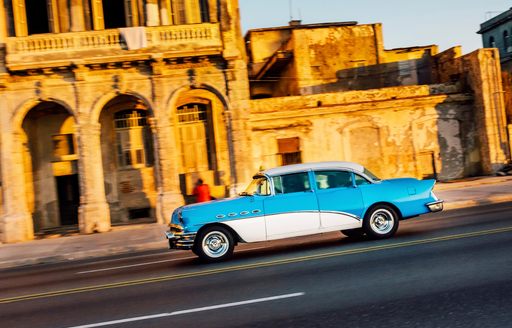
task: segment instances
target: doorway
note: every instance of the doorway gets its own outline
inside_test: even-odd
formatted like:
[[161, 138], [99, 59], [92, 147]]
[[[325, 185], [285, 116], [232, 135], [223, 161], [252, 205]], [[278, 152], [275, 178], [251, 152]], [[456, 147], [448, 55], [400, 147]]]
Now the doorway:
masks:
[[57, 194], [59, 203], [60, 225], [74, 225], [78, 224], [79, 191], [79, 182], [77, 173], [72, 175], [67, 175], [54, 177], [56, 178]]

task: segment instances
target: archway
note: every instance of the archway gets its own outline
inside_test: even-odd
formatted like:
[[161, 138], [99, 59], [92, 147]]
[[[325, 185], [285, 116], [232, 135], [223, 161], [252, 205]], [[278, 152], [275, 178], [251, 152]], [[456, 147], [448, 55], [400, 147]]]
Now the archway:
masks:
[[23, 150], [24, 167], [28, 209], [32, 214], [35, 232], [42, 232], [55, 228], [61, 228], [65, 226], [71, 226], [74, 230], [78, 222], [79, 192], [79, 184], [77, 164], [78, 158], [75, 139], [75, 119], [66, 108], [56, 102], [47, 101], [36, 104], [25, 116], [21, 126], [21, 138]]
[[193, 190], [196, 182], [201, 179], [209, 185], [212, 195], [216, 198], [222, 198], [226, 196], [231, 182], [231, 174], [227, 126], [224, 115], [224, 103], [213, 93], [204, 89], [194, 89], [181, 92], [174, 103], [173, 121], [175, 128], [176, 144], [180, 154], [179, 159], [180, 188], [186, 202], [190, 203], [194, 201]]
[[149, 105], [134, 95], [120, 95], [107, 102], [98, 118], [101, 125], [101, 142], [106, 199], [109, 204], [112, 223], [126, 223], [151, 222], [155, 220], [156, 193], [155, 182], [153, 136], [149, 123], [152, 113]]

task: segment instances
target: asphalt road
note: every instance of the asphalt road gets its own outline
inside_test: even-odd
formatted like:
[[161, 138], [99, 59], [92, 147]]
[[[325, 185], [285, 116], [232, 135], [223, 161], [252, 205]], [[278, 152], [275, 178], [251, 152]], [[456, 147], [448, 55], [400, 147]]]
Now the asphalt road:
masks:
[[0, 327], [17, 327], [208, 327], [512, 327], [512, 203], [439, 213], [402, 222], [395, 238], [382, 241], [354, 240], [335, 233], [268, 243], [249, 244], [238, 247], [233, 260], [218, 264], [202, 264], [191, 253], [183, 251], [166, 251], [97, 260], [31, 267], [0, 272]]

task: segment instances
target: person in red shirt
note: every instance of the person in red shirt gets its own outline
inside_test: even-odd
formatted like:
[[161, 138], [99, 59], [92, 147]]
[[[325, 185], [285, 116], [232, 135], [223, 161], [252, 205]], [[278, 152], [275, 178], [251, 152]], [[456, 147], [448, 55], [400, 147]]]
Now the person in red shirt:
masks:
[[196, 202], [206, 202], [211, 200], [212, 199], [209, 188], [207, 184], [204, 184], [202, 179], [198, 179], [196, 186], [193, 191], [193, 193], [196, 197]]

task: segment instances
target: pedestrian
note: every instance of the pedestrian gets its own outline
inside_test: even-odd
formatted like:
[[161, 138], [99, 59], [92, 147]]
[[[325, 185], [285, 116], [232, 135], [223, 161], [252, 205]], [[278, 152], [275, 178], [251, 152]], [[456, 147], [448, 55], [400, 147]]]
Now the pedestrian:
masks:
[[197, 183], [193, 191], [193, 193], [196, 198], [196, 202], [206, 202], [212, 200], [212, 198], [210, 194], [209, 186], [208, 185], [204, 183], [202, 179], [198, 179]]

